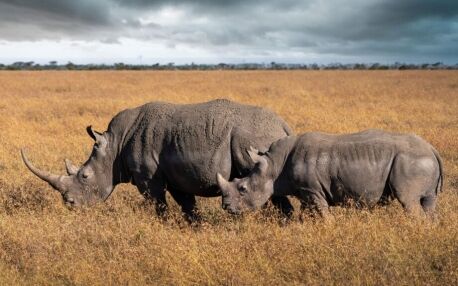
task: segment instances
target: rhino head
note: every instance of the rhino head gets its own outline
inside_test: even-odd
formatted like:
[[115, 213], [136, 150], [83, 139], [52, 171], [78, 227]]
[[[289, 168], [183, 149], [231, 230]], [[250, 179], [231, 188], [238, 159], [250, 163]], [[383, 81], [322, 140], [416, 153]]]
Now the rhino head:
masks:
[[243, 178], [236, 178], [232, 181], [228, 181], [219, 173], [217, 173], [217, 182], [222, 194], [222, 207], [230, 213], [233, 214], [240, 214], [244, 212], [257, 209], [264, 205], [273, 194], [274, 190], [274, 182], [268, 173], [269, 166], [267, 156], [261, 156], [257, 150], [252, 147], [249, 148], [248, 153], [255, 166], [247, 176]]
[[97, 202], [106, 200], [112, 192], [118, 180], [114, 175], [118, 171], [115, 164], [116, 158], [116, 154], [113, 142], [112, 134], [108, 132], [100, 133], [94, 130], [89, 125], [86, 129], [88, 134], [94, 139], [95, 143], [89, 159], [79, 168], [71, 164], [69, 160], [65, 160], [67, 175], [55, 175], [37, 168], [28, 160], [23, 149], [21, 151], [22, 159], [29, 170], [41, 179], [47, 182], [56, 190], [60, 192], [66, 205], [70, 207], [77, 207], [87, 205], [91, 205]]

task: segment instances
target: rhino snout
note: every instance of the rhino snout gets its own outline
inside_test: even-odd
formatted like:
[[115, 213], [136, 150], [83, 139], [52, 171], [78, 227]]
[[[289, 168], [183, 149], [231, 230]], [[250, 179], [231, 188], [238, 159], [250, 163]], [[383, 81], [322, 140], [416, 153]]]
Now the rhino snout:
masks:
[[65, 201], [65, 205], [70, 208], [74, 208], [75, 206], [75, 200], [72, 198], [68, 198], [70, 199], [63, 200]]
[[241, 212], [238, 207], [237, 207], [226, 198], [223, 198], [222, 206], [223, 210], [225, 210], [229, 213], [235, 215], [239, 215]]
[[242, 212], [238, 209], [228, 206], [225, 209], [223, 205], [224, 210], [226, 210], [229, 214], [234, 215], [240, 215], [241, 213]]

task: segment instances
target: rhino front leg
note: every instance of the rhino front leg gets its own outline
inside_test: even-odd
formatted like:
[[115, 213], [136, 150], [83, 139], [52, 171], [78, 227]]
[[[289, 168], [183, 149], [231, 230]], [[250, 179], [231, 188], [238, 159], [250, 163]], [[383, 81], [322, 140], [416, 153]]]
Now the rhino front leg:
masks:
[[167, 204], [165, 194], [165, 184], [162, 180], [153, 178], [154, 179], [143, 179], [138, 177], [134, 180], [140, 193], [146, 198], [144, 199], [150, 200], [154, 204], [156, 212], [159, 217], [165, 217], [167, 213]]
[[186, 220], [190, 223], [199, 222], [201, 219], [197, 206], [195, 195], [190, 194], [175, 190], [169, 190], [169, 191], [171, 195], [174, 199], [180, 206], [183, 214]]
[[325, 198], [318, 192], [312, 190], [306, 189], [300, 189], [301, 211], [301, 221], [303, 218], [303, 213], [307, 211], [312, 214], [317, 213], [324, 219], [327, 220], [333, 219], [329, 211], [329, 205]]
[[290, 219], [293, 213], [294, 209], [294, 208], [287, 196], [272, 196], [271, 199], [272, 204], [277, 208], [279, 209], [281, 213], [285, 218]]

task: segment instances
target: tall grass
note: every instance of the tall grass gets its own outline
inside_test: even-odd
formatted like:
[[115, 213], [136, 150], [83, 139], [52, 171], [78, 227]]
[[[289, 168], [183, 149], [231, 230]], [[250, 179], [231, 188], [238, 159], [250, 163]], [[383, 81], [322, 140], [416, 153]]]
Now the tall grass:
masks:
[[[195, 72], [52, 72], [0, 72], [0, 285], [25, 284], [41, 285], [196, 284], [219, 285], [294, 284], [454, 285], [458, 282], [458, 73], [454, 71], [393, 71]], [[333, 208], [334, 222], [324, 223], [318, 219], [308, 219], [301, 223], [297, 214], [285, 227], [272, 209], [241, 217], [233, 217], [220, 210], [220, 199], [198, 199], [205, 222], [197, 227], [189, 227], [181, 217], [177, 205], [169, 198], [172, 216], [166, 221], [159, 220], [132, 185], [120, 185], [107, 202], [88, 209], [69, 211], [63, 206], [59, 194], [28, 172], [20, 160], [19, 149], [24, 146], [28, 148], [30, 158], [36, 165], [57, 173], [64, 173], [63, 159], [67, 157], [78, 163], [85, 162], [93, 143], [84, 131], [85, 127], [92, 124], [96, 130], [104, 130], [112, 116], [121, 110], [155, 100], [183, 103], [208, 101], [215, 98], [228, 98], [240, 102], [268, 107], [284, 118], [297, 133], [315, 130], [341, 133], [373, 128], [415, 133], [424, 137], [438, 149], [445, 162], [446, 182], [438, 203], [436, 220], [412, 219], [404, 215], [398, 203], [372, 210]]]

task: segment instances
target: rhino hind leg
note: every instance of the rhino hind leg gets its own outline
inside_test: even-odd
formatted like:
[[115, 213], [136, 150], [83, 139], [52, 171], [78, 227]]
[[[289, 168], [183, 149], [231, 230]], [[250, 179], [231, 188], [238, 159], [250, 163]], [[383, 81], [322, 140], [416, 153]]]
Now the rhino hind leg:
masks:
[[427, 215], [434, 216], [437, 197], [434, 193], [421, 198], [420, 202], [423, 209], [423, 210]]
[[186, 193], [180, 191], [174, 190], [169, 190], [170, 193], [173, 198], [178, 204], [180, 206], [185, 219], [190, 223], [195, 223], [201, 221], [201, 217], [198, 209], [196, 200], [195, 195]]
[[408, 179], [399, 179], [392, 183], [393, 192], [396, 198], [401, 204], [405, 211], [410, 215], [417, 216], [421, 215], [422, 208], [421, 203], [421, 185], [412, 178]]
[[423, 213], [430, 214], [434, 212], [437, 196], [436, 192], [438, 172], [435, 167], [428, 162], [428, 158], [412, 158], [406, 155], [403, 155], [395, 159], [389, 180], [390, 185], [393, 190], [394, 195], [409, 215], [419, 216]]

